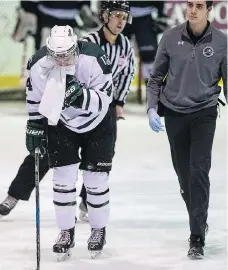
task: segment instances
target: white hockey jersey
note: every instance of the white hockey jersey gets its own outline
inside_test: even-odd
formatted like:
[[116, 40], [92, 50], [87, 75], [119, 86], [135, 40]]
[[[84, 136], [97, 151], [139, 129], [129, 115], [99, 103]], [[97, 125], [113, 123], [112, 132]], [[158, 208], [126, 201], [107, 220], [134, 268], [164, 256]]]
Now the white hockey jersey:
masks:
[[[111, 67], [110, 62], [102, 49], [98, 45], [88, 42], [80, 41], [78, 42], [79, 52], [79, 57], [76, 58], [75, 65], [75, 75], [76, 79], [85, 84], [83, 91], [83, 102], [81, 108], [76, 108], [72, 107], [66, 108], [61, 111], [60, 120], [64, 123], [66, 127], [77, 133], [83, 133], [93, 129], [102, 121], [106, 114], [113, 99], [113, 91]], [[48, 70], [45, 70], [40, 64], [47, 60], [47, 48], [44, 46], [32, 56], [28, 62], [27, 68], [29, 76], [27, 81], [26, 94], [27, 109], [29, 117], [29, 119], [34, 120], [43, 118], [44, 116], [39, 113], [39, 107], [44, 91], [48, 78]]]

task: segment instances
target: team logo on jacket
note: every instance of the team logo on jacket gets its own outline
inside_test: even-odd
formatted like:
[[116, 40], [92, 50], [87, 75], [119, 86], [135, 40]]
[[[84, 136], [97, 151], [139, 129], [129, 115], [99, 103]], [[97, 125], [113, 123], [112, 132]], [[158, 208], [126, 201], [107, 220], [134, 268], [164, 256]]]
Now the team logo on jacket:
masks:
[[214, 52], [214, 49], [211, 47], [210, 46], [206, 46], [203, 50], [203, 54], [205, 57], [209, 57], [213, 56]]
[[123, 55], [119, 57], [119, 59], [118, 63], [119, 67], [122, 67], [126, 65], [127, 58], [125, 58], [127, 57]]

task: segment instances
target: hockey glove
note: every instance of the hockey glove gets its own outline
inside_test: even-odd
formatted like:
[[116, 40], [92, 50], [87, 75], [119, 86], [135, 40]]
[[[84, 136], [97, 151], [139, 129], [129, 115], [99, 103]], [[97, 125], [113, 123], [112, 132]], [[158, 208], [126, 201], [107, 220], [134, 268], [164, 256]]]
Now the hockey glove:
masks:
[[84, 84], [80, 83], [73, 75], [67, 75], [66, 80], [66, 91], [64, 101], [64, 108], [67, 108], [71, 106], [76, 108], [81, 107], [83, 100], [83, 88]]
[[161, 123], [160, 118], [155, 109], [153, 109], [153, 108], [149, 110], [148, 113], [149, 120], [149, 124], [152, 130], [158, 133], [160, 131], [164, 131], [163, 127], [164, 127]]
[[27, 121], [26, 136], [26, 147], [27, 149], [33, 157], [35, 154], [35, 149], [38, 147], [40, 150], [41, 156], [43, 156], [46, 154], [47, 150], [47, 139], [45, 131], [44, 121], [42, 120], [29, 120]]
[[22, 42], [26, 38], [28, 34], [35, 35], [37, 30], [37, 17], [35, 14], [28, 12], [27, 13], [24, 9], [20, 8], [19, 10], [18, 8], [18, 17], [17, 21], [12, 37], [15, 41], [19, 41]]

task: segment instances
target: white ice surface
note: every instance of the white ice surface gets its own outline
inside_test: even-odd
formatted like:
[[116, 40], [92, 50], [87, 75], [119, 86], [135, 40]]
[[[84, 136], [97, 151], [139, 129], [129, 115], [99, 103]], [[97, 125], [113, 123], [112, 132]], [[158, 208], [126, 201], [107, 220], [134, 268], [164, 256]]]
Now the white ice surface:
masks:
[[[40, 185], [41, 205], [41, 270], [198, 270], [223, 270], [227, 269], [227, 178], [227, 155], [226, 110], [221, 108], [221, 117], [218, 121], [213, 150], [211, 177], [211, 196], [208, 222], [210, 227], [204, 261], [190, 261], [187, 257], [189, 230], [187, 213], [179, 192], [178, 182], [172, 166], [166, 133], [158, 134], [153, 133], [148, 126], [147, 118], [143, 115], [127, 115], [127, 120], [118, 123], [118, 139], [112, 172], [110, 178], [111, 202], [111, 213], [110, 220], [107, 230], [107, 243], [102, 257], [95, 261], [91, 260], [87, 248], [87, 241], [90, 231], [88, 224], [78, 222], [76, 226], [75, 245], [72, 258], [67, 261], [58, 263], [52, 253], [52, 246], [58, 233], [55, 221], [54, 210], [52, 202], [52, 174], [51, 170]], [[34, 192], [29, 202], [20, 202], [12, 213], [0, 221], [0, 270], [34, 270], [36, 265], [35, 226], [35, 200]], [[25, 130], [26, 118], [23, 106], [8, 110], [8, 105], [0, 105], [0, 201], [5, 198], [8, 188], [27, 152], [25, 148]], [[81, 180], [77, 185], [79, 190], [81, 186]]]

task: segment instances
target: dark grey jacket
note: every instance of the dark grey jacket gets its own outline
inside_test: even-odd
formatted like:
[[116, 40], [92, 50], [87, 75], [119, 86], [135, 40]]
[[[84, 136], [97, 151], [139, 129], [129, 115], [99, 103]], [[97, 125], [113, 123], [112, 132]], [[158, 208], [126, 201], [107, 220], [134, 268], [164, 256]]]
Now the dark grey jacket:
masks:
[[[224, 94], [227, 101], [227, 38], [225, 34], [210, 25], [204, 36], [194, 45], [190, 39], [187, 30], [187, 22], [165, 32], [160, 42], [153, 68], [147, 87], [148, 109], [152, 108], [156, 108], [159, 99], [163, 105], [175, 111], [183, 113], [189, 113], [216, 105], [222, 88], [218, 84], [221, 78], [223, 79]], [[164, 79], [167, 74], [164, 86]]]

